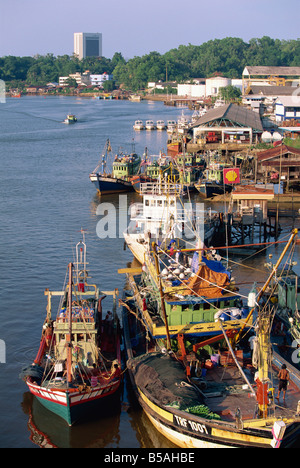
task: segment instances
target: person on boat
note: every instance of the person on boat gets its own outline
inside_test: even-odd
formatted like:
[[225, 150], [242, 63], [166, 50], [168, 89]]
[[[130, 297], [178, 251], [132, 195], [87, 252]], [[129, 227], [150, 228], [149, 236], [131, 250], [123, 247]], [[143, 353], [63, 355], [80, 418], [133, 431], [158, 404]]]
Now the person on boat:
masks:
[[119, 378], [121, 374], [121, 370], [118, 363], [116, 363], [113, 365], [112, 378], [113, 379], [117, 379]]
[[51, 322], [47, 322], [45, 326], [44, 333], [46, 344], [47, 347], [49, 348], [52, 338], [53, 332], [53, 324]]
[[104, 325], [104, 333], [106, 333], [108, 335], [112, 334], [113, 328], [113, 316], [111, 311], [108, 311], [105, 318]]
[[280, 394], [282, 390], [283, 392], [283, 399], [285, 402], [285, 398], [287, 387], [289, 380], [289, 373], [287, 369], [285, 364], [283, 364], [278, 374], [279, 381], [278, 394], [276, 398], [279, 400]]
[[98, 384], [98, 375], [99, 373], [97, 367], [96, 369], [96, 365], [94, 362], [93, 367], [93, 368], [91, 372], [91, 385], [92, 387], [96, 387]]

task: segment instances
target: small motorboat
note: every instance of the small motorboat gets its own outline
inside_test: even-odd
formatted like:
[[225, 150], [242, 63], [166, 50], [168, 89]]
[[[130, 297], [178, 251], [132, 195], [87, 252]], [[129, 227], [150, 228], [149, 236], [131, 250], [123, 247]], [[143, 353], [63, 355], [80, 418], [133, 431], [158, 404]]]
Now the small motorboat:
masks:
[[68, 114], [65, 120], [64, 119], [64, 123], [69, 124], [77, 122], [77, 119], [75, 115], [73, 114]]
[[156, 128], [154, 124], [153, 120], [147, 120], [146, 123], [146, 130], [154, 130]]
[[143, 120], [136, 120], [133, 126], [134, 130], [142, 130], [144, 129], [144, 125], [142, 121]]
[[158, 120], [156, 124], [157, 130], [165, 130], [166, 128], [165, 122], [162, 120]]

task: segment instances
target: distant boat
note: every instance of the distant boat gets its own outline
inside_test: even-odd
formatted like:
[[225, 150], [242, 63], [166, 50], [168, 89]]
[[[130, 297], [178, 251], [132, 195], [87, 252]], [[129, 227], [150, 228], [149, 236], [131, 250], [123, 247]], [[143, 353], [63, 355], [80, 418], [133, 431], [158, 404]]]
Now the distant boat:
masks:
[[177, 126], [177, 124], [175, 120], [168, 120], [167, 123], [167, 133], [172, 133], [176, 130]]
[[131, 101], [136, 102], [140, 102], [141, 100], [141, 96], [139, 95], [133, 94], [131, 95], [127, 98]]
[[163, 120], [159, 120], [156, 122], [156, 126], [157, 130], [165, 130], [166, 128], [165, 122]]
[[133, 126], [133, 129], [139, 131], [139, 130], [143, 130], [145, 128], [144, 125], [143, 121], [141, 120], [136, 120]]
[[75, 115], [73, 114], [68, 114], [65, 120], [64, 119], [64, 123], [69, 124], [71, 124], [77, 122], [77, 119]]
[[154, 124], [153, 120], [147, 120], [146, 123], [145, 128], [146, 126], [146, 130], [154, 130], [156, 128]]
[[[138, 173], [141, 163], [141, 157], [134, 152], [128, 154], [120, 153], [116, 155], [112, 164], [112, 169], [111, 173], [106, 172], [106, 170], [108, 155], [112, 152], [109, 139], [108, 139], [101, 157], [101, 160], [95, 169], [89, 176], [92, 183], [94, 183], [99, 194], [119, 193], [124, 192], [133, 191], [134, 189], [131, 182], [131, 178]], [[98, 170], [101, 165], [101, 171]]]
[[[109, 401], [115, 397], [120, 386], [121, 378], [120, 328], [116, 310], [117, 290], [105, 291], [105, 296], [100, 297], [101, 293], [96, 285], [88, 283], [88, 273], [86, 269], [86, 243], [81, 241], [76, 246], [76, 262], [68, 264], [68, 280], [61, 291], [44, 290], [48, 300], [46, 317], [42, 329], [42, 335], [38, 352], [34, 361], [30, 366], [23, 368], [20, 376], [27, 384], [31, 393], [38, 399], [43, 406], [66, 421], [70, 426], [88, 416], [95, 414], [101, 403], [107, 405]], [[108, 314], [104, 321], [101, 302], [108, 295], [112, 295], [114, 303], [113, 313]], [[54, 318], [51, 313], [52, 302], [56, 296], [60, 297], [57, 314]]]

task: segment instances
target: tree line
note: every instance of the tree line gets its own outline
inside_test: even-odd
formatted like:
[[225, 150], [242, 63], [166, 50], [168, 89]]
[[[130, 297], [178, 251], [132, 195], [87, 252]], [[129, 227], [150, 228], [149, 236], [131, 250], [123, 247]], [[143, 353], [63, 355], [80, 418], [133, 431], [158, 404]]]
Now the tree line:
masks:
[[248, 43], [239, 38], [230, 37], [211, 40], [200, 45], [182, 45], [163, 54], [154, 51], [141, 57], [137, 56], [126, 61], [121, 53], [115, 53], [112, 59], [91, 57], [80, 60], [75, 56], [64, 55], [56, 57], [52, 54], [23, 57], [7, 56], [0, 58], [0, 78], [11, 85], [24, 83], [42, 86], [49, 82], [58, 82], [59, 76], [67, 76], [74, 73], [88, 70], [92, 74], [112, 73], [117, 86], [121, 85], [134, 91], [146, 87], [149, 81], [174, 81], [181, 83], [194, 78], [206, 78], [218, 74], [230, 78], [241, 78], [242, 72], [245, 66], [300, 66], [300, 39], [292, 40], [273, 39], [267, 36], [260, 38], [253, 38]]

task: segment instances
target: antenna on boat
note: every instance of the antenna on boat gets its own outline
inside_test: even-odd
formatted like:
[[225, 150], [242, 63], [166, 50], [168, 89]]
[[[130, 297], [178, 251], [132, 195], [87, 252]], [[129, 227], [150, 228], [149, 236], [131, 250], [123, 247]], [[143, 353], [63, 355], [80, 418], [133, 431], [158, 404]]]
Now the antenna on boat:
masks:
[[67, 382], [69, 385], [72, 381], [72, 295], [73, 281], [72, 274], [73, 264], [69, 263], [68, 267], [69, 271], [69, 280], [68, 303], [68, 325], [69, 327], [68, 332], [66, 336], [67, 358]]
[[82, 233], [83, 239], [76, 244], [76, 263], [75, 261], [76, 269], [76, 282], [77, 284], [82, 283], [86, 284], [87, 279], [88, 275], [86, 268], [87, 263], [86, 260], [86, 253], [85, 234], [85, 230], [81, 228], [80, 232]]

